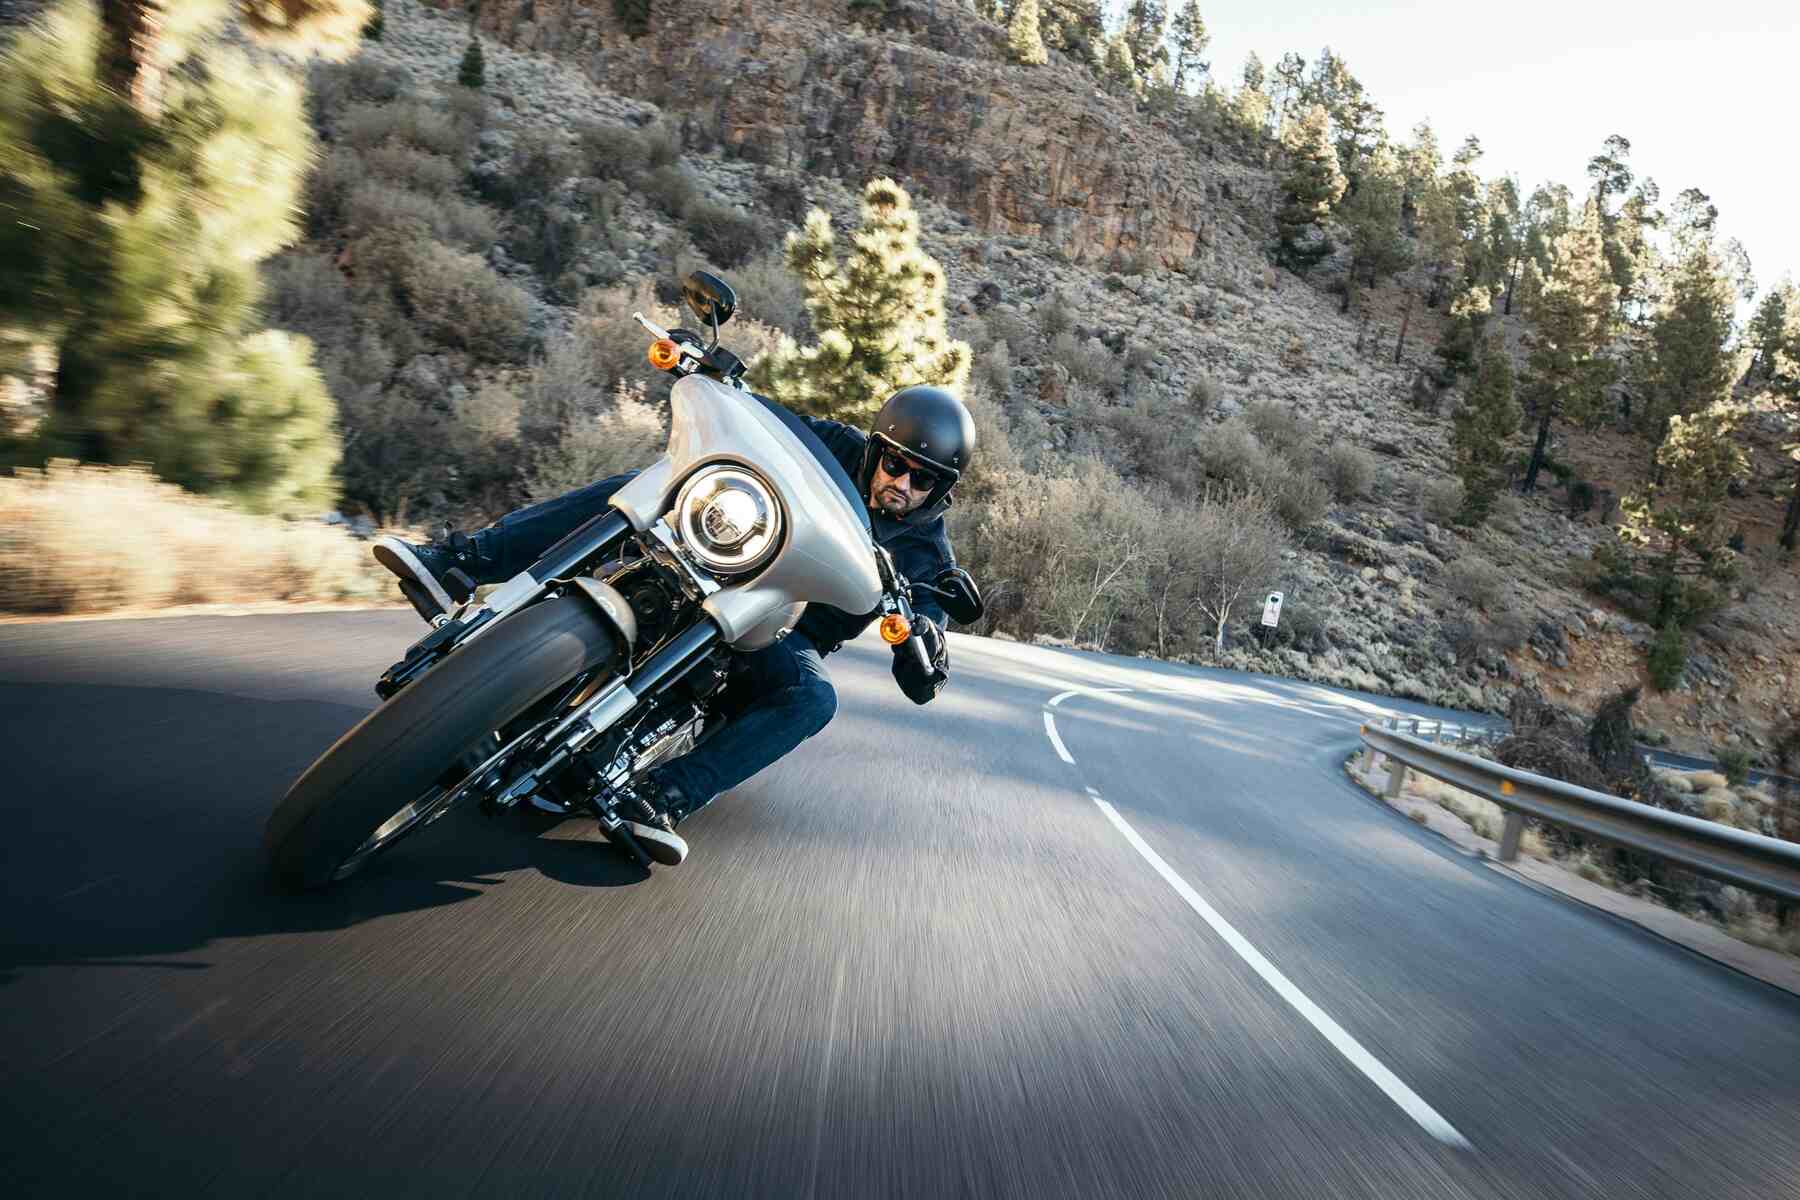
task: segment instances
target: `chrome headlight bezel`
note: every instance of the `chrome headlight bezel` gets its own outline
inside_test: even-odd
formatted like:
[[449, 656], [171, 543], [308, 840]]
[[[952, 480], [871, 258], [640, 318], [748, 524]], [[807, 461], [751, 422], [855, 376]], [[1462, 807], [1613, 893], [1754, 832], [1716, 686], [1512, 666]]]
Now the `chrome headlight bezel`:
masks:
[[785, 530], [781, 506], [769, 484], [747, 467], [721, 462], [699, 470], [683, 484], [671, 514], [682, 545], [704, 569], [719, 575], [740, 575], [763, 567], [779, 551]]

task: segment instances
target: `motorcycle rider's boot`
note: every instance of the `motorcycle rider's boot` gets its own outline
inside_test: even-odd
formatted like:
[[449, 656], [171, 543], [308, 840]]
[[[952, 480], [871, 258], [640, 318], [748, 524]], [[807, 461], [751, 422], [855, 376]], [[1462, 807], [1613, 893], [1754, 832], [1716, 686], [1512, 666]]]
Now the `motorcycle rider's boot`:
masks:
[[446, 537], [440, 541], [427, 544], [410, 543], [388, 534], [374, 540], [372, 552], [377, 561], [398, 578], [401, 592], [427, 622], [435, 624], [453, 608], [473, 596], [475, 583], [472, 572], [479, 570], [479, 555], [475, 540], [462, 533], [446, 531]]
[[651, 776], [633, 782], [632, 791], [635, 802], [627, 806], [635, 811], [625, 822], [640, 847], [658, 864], [668, 866], [680, 865], [688, 854], [688, 843], [674, 831], [680, 812], [685, 805], [685, 795], [671, 785], [664, 785]]

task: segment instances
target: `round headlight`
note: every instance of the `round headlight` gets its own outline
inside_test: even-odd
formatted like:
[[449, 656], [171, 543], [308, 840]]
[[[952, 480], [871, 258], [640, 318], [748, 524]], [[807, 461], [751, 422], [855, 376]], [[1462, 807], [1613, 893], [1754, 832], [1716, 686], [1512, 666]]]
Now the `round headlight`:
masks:
[[763, 565], [778, 547], [781, 533], [781, 508], [761, 479], [742, 468], [719, 466], [698, 472], [684, 487], [676, 503], [681, 540], [708, 570], [724, 574], [741, 573]]

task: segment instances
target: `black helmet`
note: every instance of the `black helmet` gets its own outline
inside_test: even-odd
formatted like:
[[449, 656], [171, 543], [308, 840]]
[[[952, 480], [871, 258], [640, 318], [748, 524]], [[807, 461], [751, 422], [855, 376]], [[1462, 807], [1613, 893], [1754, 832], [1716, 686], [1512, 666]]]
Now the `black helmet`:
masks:
[[923, 523], [939, 516], [948, 505], [950, 491], [971, 462], [977, 439], [971, 413], [952, 392], [934, 386], [918, 385], [896, 391], [877, 413], [870, 430], [859, 483], [866, 500], [882, 450], [895, 450], [935, 470], [940, 476], [940, 482], [917, 509], [904, 519], [910, 523]]

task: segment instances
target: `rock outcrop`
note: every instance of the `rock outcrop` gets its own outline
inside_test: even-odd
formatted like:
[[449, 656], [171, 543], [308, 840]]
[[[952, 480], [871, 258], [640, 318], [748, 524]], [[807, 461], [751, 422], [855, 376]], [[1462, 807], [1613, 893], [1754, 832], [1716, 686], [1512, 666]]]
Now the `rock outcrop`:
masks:
[[[953, 1], [896, 6], [880, 32], [845, 27], [837, 0], [729, 0], [706, 11], [662, 0], [652, 3], [649, 36], [628, 38], [606, 0], [484, 0], [479, 7], [478, 27], [507, 45], [564, 56], [612, 91], [641, 97], [710, 125], [717, 141], [753, 161], [859, 181], [885, 172], [967, 217], [983, 233], [1033, 236], [1075, 262], [1097, 262], [1116, 252], [1149, 255], [1166, 267], [1183, 264], [1210, 235], [1231, 166], [1203, 160], [1165, 124], [1144, 121], [1124, 102], [1098, 91], [1088, 74], [1063, 61], [1030, 70], [1005, 63], [1002, 30]], [[466, 0], [443, 0], [441, 8], [464, 8]]]

